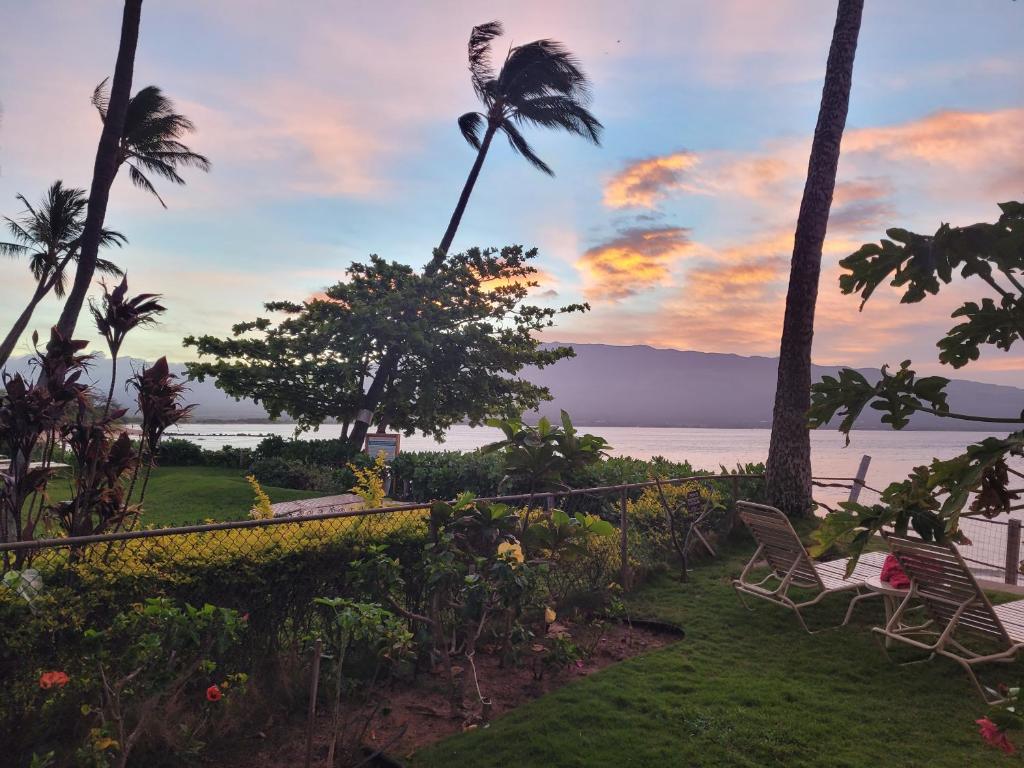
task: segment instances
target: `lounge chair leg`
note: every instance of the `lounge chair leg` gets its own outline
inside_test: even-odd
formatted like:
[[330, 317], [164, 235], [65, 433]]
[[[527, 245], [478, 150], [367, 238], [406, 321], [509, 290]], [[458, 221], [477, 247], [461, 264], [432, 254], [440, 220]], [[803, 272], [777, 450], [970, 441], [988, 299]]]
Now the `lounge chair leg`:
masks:
[[850, 601], [846, 614], [841, 626], [847, 626], [852, 616], [857, 604], [861, 601], [876, 596], [876, 593], [858, 593]]
[[733, 587], [736, 593], [741, 604], [745, 609], [749, 611], [753, 611], [753, 609], [746, 599], [743, 591], [738, 588], [734, 582]]

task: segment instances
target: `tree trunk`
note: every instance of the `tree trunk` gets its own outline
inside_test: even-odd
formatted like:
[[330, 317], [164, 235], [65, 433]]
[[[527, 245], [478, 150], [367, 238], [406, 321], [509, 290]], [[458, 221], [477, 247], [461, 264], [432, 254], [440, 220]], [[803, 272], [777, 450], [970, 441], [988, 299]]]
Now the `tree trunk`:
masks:
[[0, 369], [7, 363], [21, 337], [29, 324], [35, 308], [44, 297], [48, 291], [45, 281], [41, 281], [37, 286], [29, 303], [17, 319], [9, 332], [0, 345]]
[[397, 348], [392, 347], [387, 350], [374, 374], [373, 382], [364, 394], [360, 411], [357, 415], [348, 439], [351, 444], [361, 449], [373, 418], [373, 414], [382, 399], [386, 384], [391, 378], [396, 368], [399, 356]]
[[812, 509], [810, 443], [806, 414], [810, 406], [811, 362], [814, 317], [823, 246], [834, 189], [841, 142], [847, 115], [855, 54], [863, 9], [863, 0], [839, 0], [837, 17], [827, 63], [825, 81], [811, 150], [807, 177], [797, 223], [781, 342], [777, 385], [767, 469], [767, 493], [769, 502], [793, 516], [809, 515]]
[[435, 273], [443, 262], [453, 241], [473, 190], [494, 135], [498, 126], [490, 121], [476, 159], [469, 174], [447, 228], [441, 241], [425, 271], [429, 275]]
[[96, 155], [85, 224], [81, 238], [80, 251], [75, 278], [57, 325], [59, 332], [67, 339], [73, 335], [79, 315], [93, 279], [110, 190], [118, 169], [120, 145], [132, 83], [134, 62], [139, 30], [142, 0], [125, 0], [119, 48], [111, 88], [108, 108]]

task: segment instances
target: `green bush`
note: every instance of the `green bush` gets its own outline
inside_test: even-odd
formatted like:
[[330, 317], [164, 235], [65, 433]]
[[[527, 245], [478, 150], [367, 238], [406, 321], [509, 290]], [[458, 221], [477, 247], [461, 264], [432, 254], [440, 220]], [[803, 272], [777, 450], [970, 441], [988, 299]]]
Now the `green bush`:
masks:
[[393, 483], [392, 496], [412, 501], [449, 500], [456, 498], [460, 493], [468, 491], [479, 497], [498, 495], [503, 473], [500, 457], [494, 454], [486, 455], [479, 452], [440, 451], [434, 452], [401, 452], [392, 463]]
[[[50, 741], [55, 733], [77, 733], [81, 716], [76, 707], [58, 708], [51, 703], [44, 718], [45, 699], [38, 683], [43, 670], [75, 670], [84, 651], [84, 630], [111, 626], [116, 616], [130, 606], [158, 597], [198, 606], [213, 604], [247, 616], [248, 631], [231, 653], [236, 669], [250, 669], [264, 692], [273, 691], [284, 701], [300, 696], [297, 679], [279, 667], [295, 657], [316, 617], [313, 600], [323, 595], [362, 597], [347, 565], [373, 546], [400, 560], [408, 588], [402, 600], [414, 610], [422, 610], [421, 562], [426, 527], [415, 515], [407, 514], [377, 521], [372, 529], [346, 519], [315, 525], [286, 525], [263, 529], [236, 529], [162, 539], [136, 540], [105, 562], [98, 548], [88, 562], [72, 565], [61, 559], [35, 563], [43, 579], [42, 591], [29, 602], [15, 591], [0, 586], [0, 708], [0, 744], [4, 745], [4, 765], [27, 765], [33, 750]], [[152, 754], [148, 762], [140, 753], [138, 765], [164, 765]]]
[[187, 440], [176, 438], [163, 440], [159, 447], [158, 460], [161, 466], [202, 466], [206, 464], [203, 449], [197, 444]]
[[290, 460], [277, 457], [255, 460], [249, 468], [250, 474], [254, 475], [261, 484], [294, 489], [320, 491], [327, 493], [344, 493], [350, 489], [356, 479], [348, 469], [333, 470], [326, 467], [297, 460]]
[[333, 439], [295, 439], [287, 440], [278, 435], [269, 435], [259, 442], [253, 454], [256, 460], [275, 458], [321, 465], [334, 469], [340, 469], [361, 454], [360, 450], [341, 438]]

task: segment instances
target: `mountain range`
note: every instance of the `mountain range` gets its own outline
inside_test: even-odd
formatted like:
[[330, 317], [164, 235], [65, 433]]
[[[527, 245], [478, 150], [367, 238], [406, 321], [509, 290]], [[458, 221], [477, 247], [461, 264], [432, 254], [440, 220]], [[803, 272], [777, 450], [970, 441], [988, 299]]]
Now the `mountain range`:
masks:
[[[770, 426], [777, 370], [777, 358], [653, 348], [641, 345], [572, 344], [577, 355], [542, 370], [528, 369], [525, 377], [549, 389], [554, 399], [539, 408], [541, 414], [556, 418], [561, 408], [569, 412], [576, 424], [602, 426], [741, 428]], [[954, 379], [947, 389], [951, 410], [985, 416], [1012, 416], [1024, 409], [1024, 392], [1021, 388]], [[189, 401], [197, 404], [193, 419], [200, 421], [257, 421], [267, 419], [263, 408], [249, 400], [237, 401], [223, 393], [210, 380], [190, 383]], [[979, 425], [919, 413], [912, 420], [909, 429], [946, 429], [977, 430]], [[127, 400], [123, 383], [132, 368], [140, 368], [143, 360], [121, 358], [115, 397]], [[91, 365], [90, 376], [105, 389], [110, 375], [110, 360], [98, 357]], [[861, 428], [880, 428], [880, 414], [868, 409], [857, 424]], [[7, 371], [29, 372], [28, 357], [11, 359]], [[839, 366], [813, 366], [813, 380], [837, 373]], [[878, 371], [863, 369], [869, 381], [877, 380]], [[183, 364], [172, 364], [173, 373], [184, 374]]]

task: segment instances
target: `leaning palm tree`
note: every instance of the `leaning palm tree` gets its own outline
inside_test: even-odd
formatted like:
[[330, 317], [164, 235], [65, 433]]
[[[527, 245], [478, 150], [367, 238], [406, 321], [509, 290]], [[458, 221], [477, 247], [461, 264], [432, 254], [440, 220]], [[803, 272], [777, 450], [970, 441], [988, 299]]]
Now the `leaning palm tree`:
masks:
[[530, 125], [562, 129], [599, 145], [602, 125], [587, 108], [590, 98], [589, 83], [576, 58], [559, 42], [543, 39], [510, 48], [499, 71], [495, 73], [491, 60], [491, 44], [503, 31], [501, 23], [496, 21], [476, 26], [471, 33], [468, 46], [469, 71], [473, 88], [484, 107], [483, 111], [468, 112], [457, 120], [464, 139], [478, 152], [448, 226], [431, 263], [432, 272], [443, 261], [451, 245], [493, 139], [498, 132], [504, 133], [513, 150], [542, 172], [553, 176], [553, 171], [534, 151], [519, 129]]
[[[36, 307], [51, 291], [60, 298], [64, 295], [66, 287], [66, 272], [68, 265], [78, 257], [87, 201], [84, 190], [65, 187], [59, 179], [51, 185], [40, 203], [34, 207], [22, 194], [16, 197], [25, 207], [24, 213], [16, 219], [4, 217], [13, 242], [0, 242], [0, 255], [15, 257], [27, 257], [36, 286], [28, 303], [0, 345], [0, 368], [6, 363], [27, 328]], [[120, 246], [127, 241], [120, 233], [102, 229], [100, 235], [100, 246], [113, 245]], [[107, 274], [120, 275], [120, 270], [112, 262], [97, 258], [96, 269]]]
[[797, 221], [781, 342], [778, 375], [769, 452], [766, 468], [767, 495], [770, 502], [791, 515], [808, 515], [812, 509], [810, 439], [806, 412], [810, 409], [811, 355], [815, 309], [823, 248], [834, 190], [841, 143], [847, 116], [855, 55], [863, 10], [863, 0], [840, 0], [827, 65], [818, 119], [812, 144], [806, 181]]
[[[133, 184], [155, 196], [163, 207], [167, 207], [145, 172], [156, 175], [180, 185], [186, 184], [178, 172], [179, 167], [193, 167], [208, 173], [211, 162], [204, 156], [194, 152], [179, 139], [195, 130], [195, 125], [185, 115], [175, 112], [173, 104], [158, 87], [150, 85], [142, 89], [129, 101], [122, 135], [119, 144], [118, 165], [126, 164]], [[94, 90], [92, 102], [105, 122], [109, 100], [106, 78]]]
[[[599, 145], [602, 125], [587, 108], [590, 98], [589, 83], [576, 58], [559, 42], [545, 39], [510, 48], [499, 71], [495, 73], [491, 60], [491, 42], [503, 33], [502, 25], [496, 21], [473, 27], [468, 44], [468, 59], [472, 86], [486, 109], [463, 114], [457, 121], [464, 138], [478, 152], [444, 235], [424, 271], [429, 275], [436, 273], [443, 263], [454, 238], [494, 136], [500, 131], [505, 134], [513, 150], [542, 172], [553, 176], [553, 171], [534, 151], [519, 129], [528, 125], [563, 129]], [[375, 372], [373, 381], [365, 393], [350, 439], [357, 444], [363, 440], [379, 404], [384, 383], [396, 375], [398, 354], [392, 349], [388, 349]]]
[[98, 253], [111, 187], [119, 167], [119, 148], [124, 130], [134, 71], [134, 63], [140, 25], [142, 0], [125, 0], [118, 48], [109, 100], [95, 157], [88, 209], [81, 239], [80, 251], [74, 280], [57, 323], [57, 333], [66, 340], [72, 338], [81, 310], [96, 270]]

